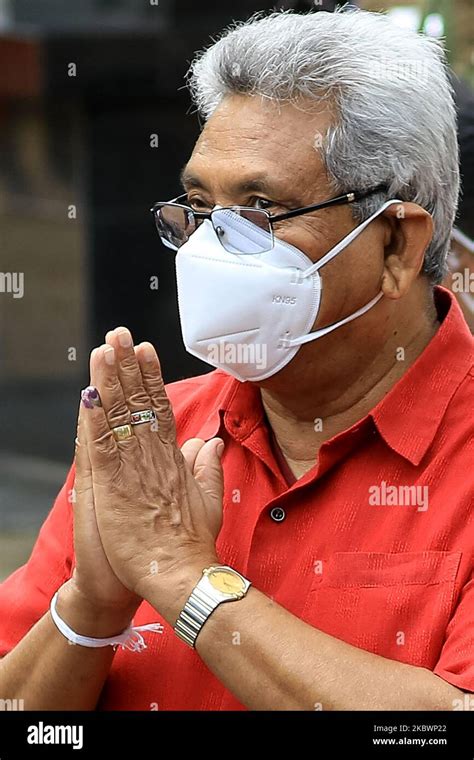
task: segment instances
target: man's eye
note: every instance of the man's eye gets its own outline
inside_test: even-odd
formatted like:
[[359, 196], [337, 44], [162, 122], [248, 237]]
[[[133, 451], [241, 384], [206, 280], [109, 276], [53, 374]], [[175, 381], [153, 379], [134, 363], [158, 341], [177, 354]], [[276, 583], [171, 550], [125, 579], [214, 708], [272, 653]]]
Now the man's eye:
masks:
[[188, 203], [191, 207], [192, 208], [199, 211], [210, 210], [211, 207], [204, 201], [199, 198], [195, 197], [191, 198], [188, 198]]
[[[244, 205], [261, 209], [267, 209], [278, 206], [277, 203], [266, 198], [260, 197], [256, 197], [252, 199], [251, 198], [249, 203]], [[188, 203], [195, 211], [210, 211], [214, 207], [205, 201], [198, 197], [188, 197]]]
[[257, 208], [263, 209], [267, 209], [273, 207], [277, 205], [275, 202], [268, 199], [266, 198], [259, 197], [255, 198], [254, 203], [255, 204]]

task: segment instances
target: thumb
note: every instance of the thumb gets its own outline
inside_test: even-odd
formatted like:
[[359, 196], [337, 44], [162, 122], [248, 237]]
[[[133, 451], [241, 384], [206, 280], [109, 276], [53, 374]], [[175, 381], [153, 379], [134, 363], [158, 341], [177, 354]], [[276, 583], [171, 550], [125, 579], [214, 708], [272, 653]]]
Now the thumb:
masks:
[[212, 503], [220, 508], [222, 507], [223, 493], [223, 473], [221, 461], [221, 457], [224, 449], [224, 442], [219, 438], [214, 438], [204, 444], [197, 454], [194, 464], [193, 475], [203, 491], [210, 497]]

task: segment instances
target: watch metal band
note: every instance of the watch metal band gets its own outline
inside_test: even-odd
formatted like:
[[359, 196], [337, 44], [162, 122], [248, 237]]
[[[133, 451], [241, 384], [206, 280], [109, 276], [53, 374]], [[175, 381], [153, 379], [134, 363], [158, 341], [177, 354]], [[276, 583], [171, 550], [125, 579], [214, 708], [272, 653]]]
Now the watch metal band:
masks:
[[[225, 566], [213, 566], [203, 570], [203, 574], [190, 595], [174, 626], [174, 630], [178, 637], [194, 649], [197, 637], [204, 624], [214, 610], [222, 603], [233, 601], [243, 598], [251, 585], [251, 582], [231, 567]], [[228, 593], [218, 589], [210, 583], [209, 576], [213, 574], [222, 572], [237, 576], [242, 587], [234, 592], [230, 591]]]
[[190, 646], [194, 648], [197, 636], [208, 617], [222, 601], [210, 597], [206, 592], [196, 586], [186, 603], [177, 621], [174, 629], [177, 635]]

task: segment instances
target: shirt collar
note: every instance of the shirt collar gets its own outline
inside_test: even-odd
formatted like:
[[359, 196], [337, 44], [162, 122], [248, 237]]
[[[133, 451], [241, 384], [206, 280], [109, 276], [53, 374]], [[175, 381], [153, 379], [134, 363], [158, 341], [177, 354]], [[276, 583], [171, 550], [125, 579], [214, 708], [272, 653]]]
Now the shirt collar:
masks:
[[[369, 414], [387, 445], [413, 464], [418, 465], [431, 444], [449, 403], [473, 362], [473, 338], [453, 294], [438, 285], [435, 289], [435, 303], [441, 324], [431, 341], [409, 369]], [[248, 382], [242, 383], [221, 370], [215, 371], [226, 375], [227, 380], [220, 389], [213, 412], [197, 432], [197, 437], [207, 440], [219, 434], [223, 425], [234, 438], [242, 442], [261, 424], [264, 418], [264, 411], [258, 387]]]
[[380, 434], [391, 448], [413, 464], [418, 465], [432, 442], [450, 401], [473, 364], [473, 338], [465, 321], [461, 310], [453, 294], [438, 285], [435, 289], [435, 304], [441, 324], [433, 338], [413, 364], [389, 392], [374, 408], [370, 414]]
[[218, 393], [213, 411], [197, 433], [197, 437], [207, 440], [218, 435], [223, 425], [235, 439], [242, 441], [252, 433], [261, 423], [264, 417], [264, 411], [258, 387], [248, 382], [241, 382], [219, 369], [214, 372], [224, 375], [226, 379]]

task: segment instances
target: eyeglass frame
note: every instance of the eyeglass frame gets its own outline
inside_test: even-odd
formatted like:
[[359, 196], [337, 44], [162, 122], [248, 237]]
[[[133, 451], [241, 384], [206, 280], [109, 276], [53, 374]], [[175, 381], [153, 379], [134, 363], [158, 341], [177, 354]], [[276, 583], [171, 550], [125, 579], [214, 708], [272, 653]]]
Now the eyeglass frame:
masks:
[[[327, 200], [319, 203], [294, 209], [280, 214], [272, 215], [265, 209], [257, 209], [253, 207], [241, 206], [235, 203], [233, 206], [223, 207], [206, 212], [194, 210], [192, 207], [179, 202], [188, 196], [187, 192], [169, 201], [162, 201], [154, 203], [150, 210], [153, 216], [158, 233], [161, 238], [157, 223], [157, 212], [162, 206], [169, 205], [175, 205], [186, 209], [192, 212], [195, 220], [202, 219], [208, 219], [212, 222], [212, 214], [217, 211], [241, 209], [252, 211], [258, 210], [267, 216], [272, 237], [272, 248], [274, 244], [273, 240], [274, 234], [273, 223], [296, 217], [311, 212], [338, 205], [344, 205], [359, 201], [379, 192], [387, 192], [388, 188], [385, 184], [381, 184], [366, 191], [361, 192], [353, 191]], [[167, 241], [168, 245], [174, 249], [174, 245]], [[213, 223], [213, 228], [216, 233], [216, 230]], [[197, 230], [198, 224], [196, 228], [193, 232]], [[217, 232], [216, 235], [219, 239]]]

